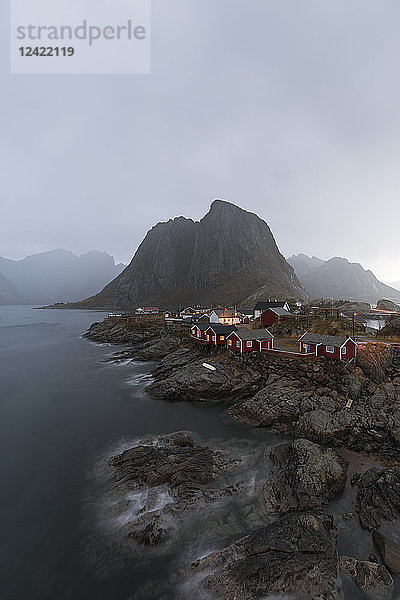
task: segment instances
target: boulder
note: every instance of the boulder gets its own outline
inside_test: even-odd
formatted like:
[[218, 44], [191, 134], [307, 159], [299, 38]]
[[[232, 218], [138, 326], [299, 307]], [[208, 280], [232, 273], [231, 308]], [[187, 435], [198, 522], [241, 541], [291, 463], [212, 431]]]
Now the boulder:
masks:
[[400, 546], [379, 531], [375, 530], [372, 535], [373, 540], [379, 549], [383, 560], [392, 572], [397, 574], [400, 573]]
[[239, 495], [246, 495], [246, 486], [236, 482], [228, 486], [225, 480], [218, 485], [218, 481], [241, 462], [236, 459], [231, 459], [225, 451], [213, 449], [209, 447], [197, 445], [192, 437], [185, 431], [154, 437], [150, 437], [142, 440], [135, 446], [109, 459], [109, 463], [113, 470], [115, 484], [114, 489], [115, 499], [112, 504], [116, 522], [122, 523], [117, 532], [121, 540], [135, 542], [134, 551], [139, 551], [144, 546], [159, 546], [174, 543], [184, 520], [197, 511], [201, 510], [206, 520], [207, 510], [211, 511], [215, 503]]
[[196, 400], [211, 403], [219, 403], [231, 398], [239, 398], [248, 396], [255, 393], [261, 385], [262, 376], [254, 370], [242, 367], [233, 361], [210, 359], [206, 360], [217, 369], [213, 372], [204, 367], [205, 357], [199, 358], [195, 355], [192, 360], [174, 370], [168, 368], [164, 373], [158, 368], [153, 375], [157, 380], [147, 388], [147, 393], [154, 398], [172, 401], [187, 400]]
[[361, 475], [357, 475], [352, 479], [352, 483], [357, 485], [356, 504], [356, 509], [359, 514], [361, 524], [364, 528], [372, 530], [379, 528], [384, 521], [391, 521], [399, 515], [400, 509], [400, 471], [389, 469], [381, 469], [374, 467]]
[[201, 446], [196, 445], [193, 439], [185, 432], [178, 432], [171, 435], [149, 440], [144, 440], [136, 446], [110, 459], [110, 463], [115, 469], [115, 481], [119, 484], [123, 483], [132, 486], [138, 486], [154, 487], [166, 484], [170, 490], [180, 488], [180, 492], [191, 491], [211, 482], [216, 479], [217, 475], [232, 464], [227, 458], [224, 452]]
[[327, 449], [305, 439], [298, 439], [291, 443], [279, 445], [266, 453], [267, 464], [271, 462], [273, 466], [267, 481], [263, 488], [264, 499], [268, 510], [282, 514], [290, 512], [318, 509], [324, 507], [344, 489], [346, 481], [347, 462], [332, 449]]
[[387, 570], [384, 565], [368, 561], [361, 561], [349, 556], [341, 556], [340, 561], [340, 568], [351, 577], [356, 585], [367, 594], [375, 599], [391, 597], [394, 583], [393, 579]]
[[267, 382], [267, 385], [251, 398], [232, 406], [229, 410], [229, 414], [235, 420], [257, 427], [263, 427], [272, 425], [278, 423], [287, 423], [291, 424], [296, 421], [300, 413], [301, 403], [314, 395], [304, 390], [304, 385], [302, 382], [286, 378], [280, 378], [275, 375], [271, 375]]
[[337, 532], [330, 517], [313, 514], [293, 514], [284, 517], [265, 528], [235, 541], [232, 545], [211, 554], [193, 564], [189, 575], [195, 578], [205, 598], [207, 593], [219, 600], [249, 600], [264, 599], [270, 594], [286, 594], [293, 598], [307, 598], [315, 600], [338, 600], [342, 598], [341, 586], [338, 576], [338, 560], [336, 550]]
[[136, 355], [137, 359], [145, 361], [156, 361], [160, 360], [164, 358], [178, 349], [180, 345], [179, 341], [173, 338], [167, 337], [162, 337], [164, 338], [158, 339], [154, 342], [149, 342], [143, 347], [139, 349]]

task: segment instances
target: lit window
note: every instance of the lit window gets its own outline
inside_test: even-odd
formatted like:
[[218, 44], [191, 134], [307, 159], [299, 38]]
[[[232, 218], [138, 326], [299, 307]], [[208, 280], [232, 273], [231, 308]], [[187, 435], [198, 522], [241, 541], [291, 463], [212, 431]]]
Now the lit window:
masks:
[[326, 346], [326, 352], [329, 353], [334, 353], [334, 347], [332, 346]]
[[232, 346], [232, 340], [229, 340], [228, 343], [229, 346]]
[[224, 341], [225, 340], [225, 336], [220, 335], [222, 336], [220, 336], [220, 341]]

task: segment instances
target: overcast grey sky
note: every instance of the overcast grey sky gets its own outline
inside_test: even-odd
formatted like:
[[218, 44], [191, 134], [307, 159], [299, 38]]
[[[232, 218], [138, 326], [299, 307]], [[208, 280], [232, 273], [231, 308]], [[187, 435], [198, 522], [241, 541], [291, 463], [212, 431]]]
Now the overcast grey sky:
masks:
[[301, 252], [328, 258], [339, 254], [374, 270], [382, 280], [399, 280], [400, 158], [400, 2], [394, 0], [152, 0], [152, 75], [102, 76], [25, 76], [9, 74], [8, 15], [4, 2], [0, 10], [1, 56], [0, 104], [2, 189], [1, 194], [0, 255], [11, 258], [60, 247], [79, 252], [95, 248], [106, 251], [127, 263], [146, 232], [155, 222], [179, 215], [200, 219], [214, 198], [224, 198], [260, 215], [268, 222], [284, 255]]

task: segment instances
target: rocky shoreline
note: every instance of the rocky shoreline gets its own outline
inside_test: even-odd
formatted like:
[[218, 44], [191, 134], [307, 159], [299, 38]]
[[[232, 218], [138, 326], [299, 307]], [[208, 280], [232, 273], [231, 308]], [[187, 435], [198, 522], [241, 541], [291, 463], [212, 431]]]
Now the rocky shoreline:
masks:
[[[95, 342], [127, 345], [111, 359], [154, 361], [153, 381], [146, 391], [154, 399], [175, 402], [182, 400], [224, 405], [226, 418], [257, 428], [270, 428], [296, 439], [265, 450], [263, 462], [265, 473], [256, 490], [257, 518], [244, 521], [245, 527], [231, 530], [239, 536], [233, 543], [202, 558], [173, 575], [180, 590], [187, 590], [187, 581], [196, 579], [197, 592], [190, 597], [247, 600], [284, 592], [295, 598], [330, 600], [344, 598], [343, 577], [352, 581], [363, 598], [392, 598], [400, 568], [400, 540], [397, 534], [400, 512], [400, 374], [392, 369], [386, 382], [373, 381], [360, 367], [346, 368], [342, 363], [317, 359], [311, 361], [254, 354], [243, 357], [192, 347], [179, 333], [153, 328], [131, 329], [110, 320], [92, 325], [85, 337]], [[163, 488], [168, 500], [159, 510], [132, 518], [124, 533], [139, 547], [160, 549], [174, 538], [167, 525], [188, 518], [202, 506], [206, 514], [212, 505], [230, 497], [247, 506], [250, 491], [243, 478], [231, 478], [240, 463], [240, 457], [226, 455], [220, 450], [199, 446], [187, 432], [147, 440], [111, 460], [116, 486], [137, 490]], [[337, 515], [332, 516], [330, 508], [348, 484], [347, 461], [334, 449], [340, 447], [364, 453], [380, 461], [375, 466], [351, 478], [353, 501], [340, 518], [343, 523], [357, 512], [360, 530], [370, 531], [370, 556], [339, 555], [337, 544]], [[203, 368], [204, 361], [216, 367], [214, 371]]]

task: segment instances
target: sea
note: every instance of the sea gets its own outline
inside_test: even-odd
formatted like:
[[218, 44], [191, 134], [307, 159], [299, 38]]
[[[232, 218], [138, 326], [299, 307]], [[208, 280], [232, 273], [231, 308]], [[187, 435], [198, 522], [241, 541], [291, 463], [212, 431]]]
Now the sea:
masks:
[[[117, 514], [111, 500], [112, 483], [105, 465], [110, 456], [148, 436], [185, 429], [193, 433], [200, 442], [248, 456], [246, 475], [248, 482], [265, 477], [263, 456], [266, 449], [283, 441], [281, 437], [267, 430], [253, 429], [228, 421], [223, 407], [184, 402], [169, 403], [151, 399], [146, 394], [154, 364], [128, 361], [114, 363], [107, 361], [120, 347], [92, 343], [81, 336], [92, 322], [102, 320], [106, 313], [74, 310], [38, 310], [32, 306], [0, 307], [0, 599], [5, 600], [150, 600], [184, 598], [204, 598], [189, 581], [178, 591], [176, 574], [189, 563], [210, 551], [220, 548], [247, 531], [239, 512], [248, 508], [232, 506], [219, 509], [215, 529], [221, 535], [210, 537], [213, 515], [198, 515], [191, 525], [190, 518], [180, 542], [165, 555], [143, 552], [130, 555], [119, 541], [117, 528], [121, 525], [121, 515]], [[370, 550], [370, 534], [360, 530], [357, 519], [341, 524], [340, 551], [366, 557]], [[349, 484], [345, 492], [331, 507], [338, 515], [350, 510], [352, 491]], [[345, 598], [367, 598], [346, 578]], [[353, 464], [363, 463], [364, 457], [356, 455]]]

